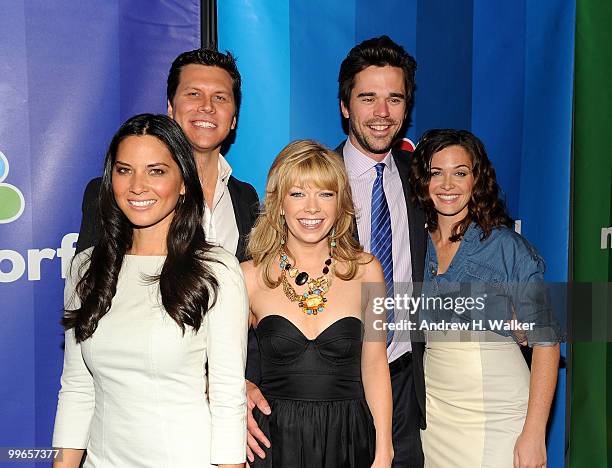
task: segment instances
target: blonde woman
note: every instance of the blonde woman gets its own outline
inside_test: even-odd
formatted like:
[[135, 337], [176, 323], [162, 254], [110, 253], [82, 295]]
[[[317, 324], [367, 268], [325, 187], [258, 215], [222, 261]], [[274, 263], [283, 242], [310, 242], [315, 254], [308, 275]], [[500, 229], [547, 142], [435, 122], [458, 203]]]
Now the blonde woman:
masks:
[[[363, 251], [354, 238], [353, 207], [347, 176], [342, 162], [336, 154], [316, 142], [304, 140], [290, 143], [275, 159], [268, 175], [264, 208], [250, 236], [248, 250], [253, 260], [242, 264], [249, 295], [252, 321], [256, 328], [261, 356], [261, 389], [271, 407], [271, 415], [265, 415], [254, 408], [254, 418], [271, 443], [265, 458], [252, 462], [251, 467], [390, 467], [393, 454], [391, 435], [392, 400], [384, 331], [376, 332], [369, 325], [372, 299], [376, 293], [384, 294], [384, 280], [381, 266], [375, 258]], [[369, 294], [362, 286], [367, 283], [379, 285]]]

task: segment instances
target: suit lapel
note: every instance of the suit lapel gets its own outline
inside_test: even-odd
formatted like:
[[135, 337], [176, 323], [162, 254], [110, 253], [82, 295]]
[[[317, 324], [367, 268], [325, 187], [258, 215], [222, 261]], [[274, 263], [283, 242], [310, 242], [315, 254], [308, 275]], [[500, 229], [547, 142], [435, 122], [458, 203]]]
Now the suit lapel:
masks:
[[244, 211], [245, 204], [239, 202], [239, 189], [232, 175], [228, 182], [228, 189], [234, 212], [238, 233], [238, 240], [236, 252], [236, 256], [239, 261], [243, 261], [245, 256], [245, 251], [246, 245], [245, 241], [246, 237], [246, 225], [249, 214]]
[[408, 153], [393, 150], [392, 155], [400, 176], [406, 203], [409, 231], [410, 247], [412, 262], [412, 276], [413, 282], [422, 282], [425, 256], [425, 240], [424, 215], [421, 209], [413, 204], [411, 200], [411, 191], [409, 179], [410, 167], [410, 162], [408, 158]]
[[233, 208], [237, 226], [238, 230], [239, 236], [243, 236], [245, 228], [243, 221], [246, 215], [242, 210], [242, 204], [238, 203], [238, 195], [236, 192], [237, 186], [234, 184], [233, 177], [230, 176], [228, 183], [228, 189], [232, 203]]

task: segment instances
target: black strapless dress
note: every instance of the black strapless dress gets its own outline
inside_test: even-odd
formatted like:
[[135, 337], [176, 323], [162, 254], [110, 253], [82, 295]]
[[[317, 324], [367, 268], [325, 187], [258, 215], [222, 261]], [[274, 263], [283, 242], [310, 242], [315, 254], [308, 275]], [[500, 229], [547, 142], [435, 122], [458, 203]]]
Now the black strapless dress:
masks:
[[256, 330], [261, 356], [261, 379], [260, 388], [270, 404], [272, 412], [268, 417], [255, 408], [254, 417], [261, 429], [271, 441], [272, 447], [266, 450], [266, 459], [257, 458], [251, 467], [298, 468], [369, 468], [373, 462], [375, 449], [375, 431], [372, 417], [365, 399], [361, 376], [362, 322], [354, 317], [345, 317], [333, 323], [313, 340], [308, 340], [293, 323], [280, 315], [268, 315], [260, 321]]

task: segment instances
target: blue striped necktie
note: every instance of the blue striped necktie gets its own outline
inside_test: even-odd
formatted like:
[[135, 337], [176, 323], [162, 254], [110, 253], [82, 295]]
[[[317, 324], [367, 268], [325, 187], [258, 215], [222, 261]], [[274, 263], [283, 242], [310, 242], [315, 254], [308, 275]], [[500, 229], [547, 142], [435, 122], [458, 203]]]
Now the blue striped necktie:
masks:
[[[383, 171], [385, 167], [385, 163], [379, 163], [375, 165], [376, 177], [372, 190], [371, 213], [371, 252], [381, 263], [383, 270], [387, 293], [387, 297], [393, 297], [393, 270], [392, 247], [392, 234], [390, 214], [383, 186]], [[388, 323], [394, 322], [394, 309], [387, 309], [387, 319]], [[393, 330], [387, 330], [387, 347], [390, 344], [393, 337]]]

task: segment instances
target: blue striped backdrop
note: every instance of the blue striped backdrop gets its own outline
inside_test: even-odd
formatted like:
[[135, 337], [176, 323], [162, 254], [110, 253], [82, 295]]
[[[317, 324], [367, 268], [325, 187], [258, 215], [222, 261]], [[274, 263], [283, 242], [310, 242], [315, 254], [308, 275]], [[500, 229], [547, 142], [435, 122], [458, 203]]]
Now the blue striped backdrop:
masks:
[[[296, 138], [314, 138], [333, 148], [344, 138], [337, 99], [337, 75], [340, 63], [351, 47], [361, 40], [386, 33], [413, 54], [418, 62], [416, 101], [408, 136], [415, 140], [427, 129], [438, 127], [467, 128], [482, 138], [494, 163], [511, 215], [521, 221], [522, 233], [537, 247], [547, 262], [547, 280], [564, 282], [568, 277], [568, 253], [570, 186], [570, 159], [575, 1], [549, 0], [544, 2], [487, 0], [313, 0], [307, 1], [225, 0], [218, 3], [219, 46], [236, 53], [244, 80], [244, 97], [236, 140], [229, 150], [228, 156], [237, 176], [254, 183], [262, 195], [269, 163], [284, 145]], [[565, 372], [562, 368], [549, 435], [549, 467], [563, 466], [565, 419]]]
[[[315, 138], [334, 148], [344, 138], [337, 100], [337, 73], [340, 62], [354, 44], [373, 35], [388, 34], [408, 49], [419, 61], [416, 102], [408, 135], [414, 140], [430, 127], [466, 127], [484, 139], [496, 167], [513, 216], [522, 220], [522, 232], [538, 247], [548, 263], [548, 279], [559, 281], [567, 279], [571, 108], [575, 1], [558, 0], [541, 2], [488, 0], [324, 0], [297, 1], [225, 0], [218, 2], [220, 47], [236, 52], [244, 79], [244, 99], [235, 143], [227, 154], [237, 176], [253, 183], [262, 193], [267, 170], [275, 154], [288, 142], [297, 138]], [[21, 188], [27, 204], [20, 219], [0, 226], [0, 246], [26, 257], [29, 249], [57, 249], [64, 234], [78, 231], [81, 193], [87, 181], [100, 173], [102, 157], [111, 135], [125, 118], [140, 111], [165, 112], [165, 78], [171, 60], [180, 52], [199, 45], [199, 1], [62, 1], [51, 6], [40, 0], [7, 3], [3, 8], [4, 28], [0, 31], [1, 77], [0, 149], [11, 163], [7, 181]], [[0, 445], [49, 445], [61, 368], [61, 293], [60, 262], [57, 258], [41, 262], [40, 280], [24, 278], [0, 285], [2, 324], [0, 331]], [[550, 467], [563, 466], [565, 374], [561, 372], [549, 441]], [[10, 270], [10, 262], [2, 262], [2, 272]]]

